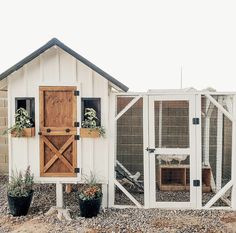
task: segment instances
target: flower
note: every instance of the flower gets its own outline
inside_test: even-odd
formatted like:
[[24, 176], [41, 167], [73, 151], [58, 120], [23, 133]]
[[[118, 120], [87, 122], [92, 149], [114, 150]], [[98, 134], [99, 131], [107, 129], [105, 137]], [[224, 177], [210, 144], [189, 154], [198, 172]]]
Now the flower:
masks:
[[88, 185], [90, 186], [85, 187], [81, 192], [79, 195], [79, 198], [83, 200], [91, 200], [99, 198], [102, 196], [102, 192], [101, 188], [97, 185], [91, 185], [93, 186]]

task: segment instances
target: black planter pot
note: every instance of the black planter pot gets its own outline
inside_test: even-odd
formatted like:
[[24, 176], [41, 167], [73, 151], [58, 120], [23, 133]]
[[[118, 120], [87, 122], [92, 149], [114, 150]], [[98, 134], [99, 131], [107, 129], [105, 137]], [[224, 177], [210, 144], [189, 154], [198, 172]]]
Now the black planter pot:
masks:
[[8, 195], [8, 201], [10, 212], [13, 216], [23, 216], [27, 215], [32, 199], [33, 195], [33, 191], [26, 197], [13, 197]]
[[92, 200], [83, 200], [79, 199], [79, 201], [80, 213], [81, 217], [90, 218], [97, 216], [99, 212], [101, 206], [102, 198], [101, 196], [100, 198], [99, 198]]

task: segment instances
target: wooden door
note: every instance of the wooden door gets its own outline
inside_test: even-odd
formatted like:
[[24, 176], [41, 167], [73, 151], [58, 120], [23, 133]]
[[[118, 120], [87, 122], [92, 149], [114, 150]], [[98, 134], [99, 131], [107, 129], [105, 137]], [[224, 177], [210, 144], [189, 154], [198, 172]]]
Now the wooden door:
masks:
[[39, 87], [40, 99], [39, 98], [40, 107], [40, 175], [43, 176], [58, 177], [67, 176], [76, 176], [74, 170], [77, 165], [77, 151], [75, 137], [78, 128], [74, 127], [74, 122], [76, 122], [77, 102], [77, 97], [73, 94], [77, 87]]

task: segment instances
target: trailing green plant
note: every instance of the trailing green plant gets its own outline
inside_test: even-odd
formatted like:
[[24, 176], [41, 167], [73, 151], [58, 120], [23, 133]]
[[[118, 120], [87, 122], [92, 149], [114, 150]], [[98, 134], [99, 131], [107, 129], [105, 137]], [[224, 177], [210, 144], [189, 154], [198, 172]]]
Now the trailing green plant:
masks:
[[101, 185], [99, 185], [99, 181], [96, 177], [94, 173], [91, 172], [89, 177], [85, 176], [83, 177], [84, 181], [84, 186], [79, 194], [79, 198], [84, 201], [88, 200], [92, 200], [97, 199], [102, 197], [102, 192]]
[[97, 122], [98, 120], [96, 112], [93, 108], [85, 108], [85, 111], [84, 116], [85, 120], [83, 121], [82, 122], [82, 128], [89, 128], [91, 133], [94, 130], [98, 130], [99, 134], [99, 135], [104, 137], [105, 135], [105, 128], [102, 126], [97, 126]]
[[31, 123], [31, 119], [27, 111], [23, 108], [19, 108], [16, 112], [15, 117], [15, 124], [11, 127], [4, 131], [3, 134], [12, 133], [14, 132], [17, 137], [21, 137], [25, 128], [31, 128], [33, 124]]
[[33, 191], [34, 181], [34, 176], [35, 175], [31, 174], [30, 166], [28, 166], [24, 174], [20, 171], [12, 172], [12, 175], [10, 181], [8, 185], [7, 192], [9, 196], [14, 197], [26, 197]]

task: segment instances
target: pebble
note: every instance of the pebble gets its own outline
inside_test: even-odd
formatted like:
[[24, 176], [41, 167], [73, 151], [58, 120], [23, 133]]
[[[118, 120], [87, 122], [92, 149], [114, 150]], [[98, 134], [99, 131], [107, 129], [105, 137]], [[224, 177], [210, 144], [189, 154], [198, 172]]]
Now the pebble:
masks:
[[[219, 210], [175, 210], [153, 209], [134, 209], [136, 208], [118, 209], [110, 208], [103, 211], [95, 218], [87, 219], [79, 216], [78, 200], [76, 192], [64, 195], [66, 207], [70, 209], [73, 220], [69, 222], [65, 221], [59, 221], [56, 215], [48, 216], [43, 215], [49, 210], [50, 206], [55, 206], [56, 202], [55, 198], [55, 185], [43, 184], [35, 186], [34, 198], [28, 216], [14, 217], [8, 214], [8, 206], [6, 196], [6, 189], [7, 177], [0, 177], [0, 233], [10, 232], [12, 226], [24, 223], [31, 220], [46, 224], [50, 227], [50, 232], [54, 233], [61, 232], [136, 232], [164, 232], [188, 233], [197, 232], [227, 232], [227, 229], [224, 223], [221, 219], [227, 215], [234, 215], [236, 220], [236, 213]], [[122, 200], [122, 194], [119, 194], [116, 201]], [[89, 229], [93, 229], [93, 231], [89, 231]], [[7, 225], [8, 222], [11, 226]]]

